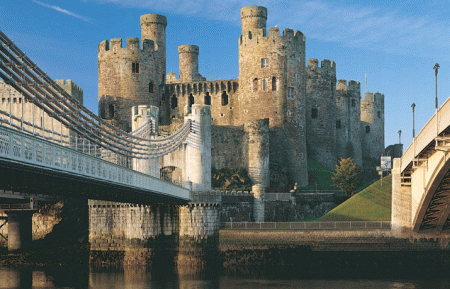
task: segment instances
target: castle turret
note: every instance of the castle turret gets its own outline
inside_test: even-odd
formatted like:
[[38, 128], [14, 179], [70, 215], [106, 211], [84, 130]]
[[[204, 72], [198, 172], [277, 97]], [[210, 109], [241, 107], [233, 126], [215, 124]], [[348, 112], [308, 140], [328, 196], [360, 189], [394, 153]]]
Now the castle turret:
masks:
[[336, 162], [336, 105], [335, 100], [336, 78], [336, 62], [325, 59], [321, 61], [320, 68], [318, 59], [312, 58], [308, 60], [308, 67], [306, 67], [306, 90], [307, 92], [306, 103], [307, 144], [309, 157], [326, 166], [329, 168], [334, 169]]
[[361, 167], [363, 164], [362, 156], [360, 122], [361, 117], [360, 104], [361, 97], [360, 90], [360, 83], [352, 80], [348, 82], [348, 86], [346, 80], [338, 80], [338, 85], [336, 89], [336, 94], [335, 98], [337, 111], [336, 112], [336, 152], [338, 157], [352, 157], [355, 163]]
[[165, 83], [166, 67], [166, 35], [165, 31], [167, 24], [167, 19], [165, 16], [157, 14], [148, 14], [140, 16], [141, 34], [141, 38], [143, 43], [146, 39], [154, 41], [155, 48], [155, 52], [157, 55], [155, 63], [156, 65], [155, 69], [157, 70], [156, 74], [157, 82], [158, 86]]
[[265, 35], [266, 24], [267, 18], [267, 8], [259, 6], [249, 6], [241, 8], [241, 12], [242, 32], [242, 36], [248, 32], [257, 29], [263, 29]]
[[285, 160], [289, 160], [289, 173], [292, 184], [296, 182], [303, 185], [307, 183], [305, 134], [304, 117], [305, 87], [304, 71], [305, 57], [305, 38], [301, 32], [285, 28], [281, 36], [278, 27], [269, 28], [269, 32], [266, 36], [267, 8], [258, 6], [241, 8], [242, 34], [239, 39], [239, 118], [238, 123], [242, 124], [251, 120], [268, 118], [271, 135], [270, 149], [271, 153], [279, 154], [283, 157], [270, 157], [274, 161], [271, 165], [271, 171], [280, 171], [278, 167], [286, 166]]
[[179, 62], [180, 78], [181, 82], [185, 82], [202, 81], [206, 79], [199, 74], [198, 58], [199, 54], [199, 47], [195, 45], [178, 45]]
[[126, 47], [122, 47], [122, 38], [117, 38], [101, 42], [98, 47], [99, 102], [99, 116], [109, 121], [130, 132], [131, 128], [131, 107], [139, 105], [151, 105], [160, 107], [162, 97], [164, 92], [165, 74], [165, 28], [167, 24], [166, 18], [160, 15], [150, 14], [141, 16], [142, 40], [142, 50], [140, 47], [140, 42], [138, 38], [127, 38]]
[[374, 94], [370, 92], [366, 92], [364, 98], [361, 102], [361, 131], [364, 149], [363, 152], [363, 157], [373, 159], [379, 161], [379, 157], [384, 154], [385, 149], [384, 144], [384, 95], [378, 92]]

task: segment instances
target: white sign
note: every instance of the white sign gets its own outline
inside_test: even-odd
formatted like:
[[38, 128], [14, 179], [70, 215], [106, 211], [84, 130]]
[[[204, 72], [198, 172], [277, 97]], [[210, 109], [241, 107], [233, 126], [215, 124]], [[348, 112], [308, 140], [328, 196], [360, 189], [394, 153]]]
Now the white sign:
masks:
[[381, 159], [381, 167], [383, 171], [386, 171], [391, 170], [392, 167], [391, 162], [391, 156], [382, 156]]

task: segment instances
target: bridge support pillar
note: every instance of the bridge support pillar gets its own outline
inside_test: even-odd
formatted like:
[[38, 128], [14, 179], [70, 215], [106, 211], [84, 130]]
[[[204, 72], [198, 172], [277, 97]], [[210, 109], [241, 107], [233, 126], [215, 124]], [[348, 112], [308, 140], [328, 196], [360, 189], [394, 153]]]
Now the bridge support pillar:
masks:
[[391, 232], [394, 237], [403, 238], [408, 236], [411, 232], [412, 227], [411, 216], [411, 203], [412, 197], [411, 186], [402, 186], [401, 177], [401, 158], [395, 158], [393, 162], [392, 177], [392, 194], [391, 217]]
[[200, 269], [206, 266], [217, 264], [219, 259], [219, 249], [218, 245], [219, 233], [219, 203], [195, 203], [193, 202], [186, 206], [181, 206], [179, 210], [180, 225], [179, 236], [179, 249], [177, 261], [177, 267], [184, 272], [186, 266], [194, 267]]
[[8, 219], [8, 251], [24, 250], [29, 249], [31, 245], [32, 237], [32, 216], [35, 211], [33, 210], [11, 210], [6, 212]]

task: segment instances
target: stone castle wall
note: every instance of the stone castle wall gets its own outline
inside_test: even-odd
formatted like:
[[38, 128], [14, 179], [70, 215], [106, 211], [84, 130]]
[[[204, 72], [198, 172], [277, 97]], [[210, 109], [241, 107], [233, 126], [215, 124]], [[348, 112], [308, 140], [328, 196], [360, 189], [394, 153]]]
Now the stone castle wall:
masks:
[[351, 156], [356, 164], [361, 167], [363, 164], [362, 156], [361, 139], [360, 100], [361, 102], [360, 89], [360, 83], [355, 81], [349, 81], [347, 86], [347, 81], [343, 80], [339, 80], [336, 90], [336, 151], [337, 156], [346, 158]]
[[364, 148], [362, 152], [363, 158], [369, 158], [379, 160], [380, 157], [384, 152], [384, 95], [378, 92], [374, 94], [367, 91], [364, 98], [361, 102], [361, 123], [362, 145]]
[[336, 67], [335, 63], [328, 60], [322, 60], [320, 68], [317, 59], [309, 59], [306, 69], [306, 88], [308, 96], [306, 100], [306, 133], [308, 156], [329, 168], [334, 169], [336, 162], [336, 107], [335, 98], [336, 76]]
[[[8, 85], [4, 81], [0, 81], [0, 110], [2, 113], [0, 117], [8, 121], [9, 123], [9, 113], [11, 110], [12, 124], [21, 127], [23, 117], [23, 128], [37, 134], [42, 135], [60, 140], [62, 131], [62, 137], [63, 141], [69, 141], [69, 135], [74, 136], [65, 126], [61, 126], [59, 122], [55, 120], [49, 115], [36, 106], [19, 92], [12, 87]], [[55, 82], [60, 86], [75, 99], [83, 105], [83, 90], [70, 80], [56, 80]]]

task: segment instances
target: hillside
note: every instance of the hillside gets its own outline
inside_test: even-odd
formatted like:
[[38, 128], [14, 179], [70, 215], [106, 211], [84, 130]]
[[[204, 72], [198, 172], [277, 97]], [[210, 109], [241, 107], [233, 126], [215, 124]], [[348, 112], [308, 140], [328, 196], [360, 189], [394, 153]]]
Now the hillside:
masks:
[[391, 192], [392, 176], [390, 175], [383, 178], [383, 184], [382, 188], [380, 180], [379, 180], [341, 204], [317, 220], [320, 221], [390, 221], [391, 215]]

